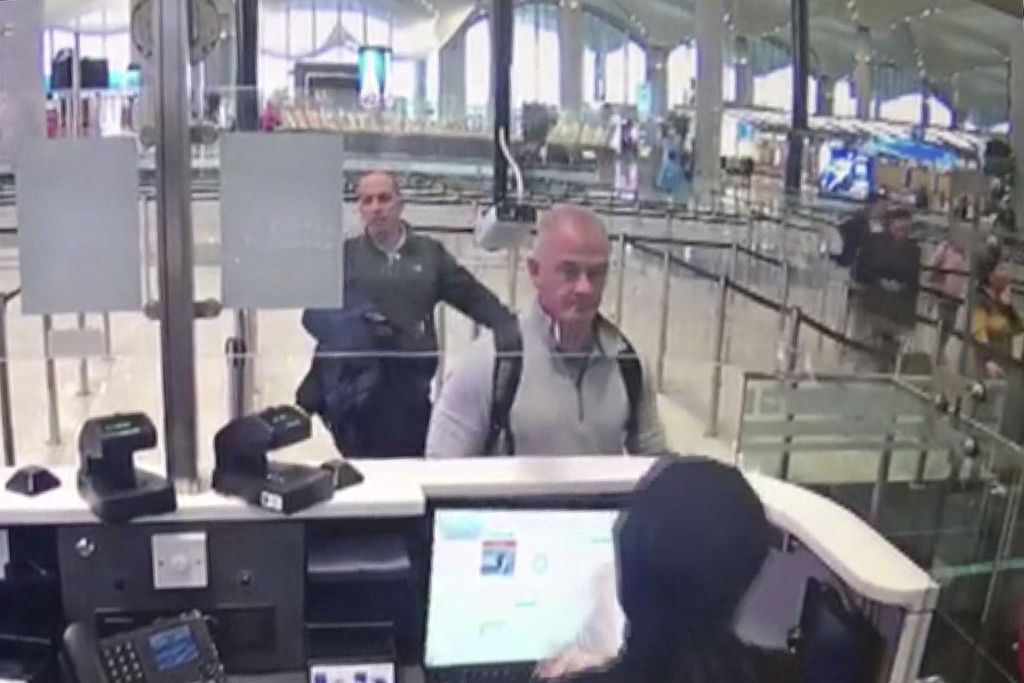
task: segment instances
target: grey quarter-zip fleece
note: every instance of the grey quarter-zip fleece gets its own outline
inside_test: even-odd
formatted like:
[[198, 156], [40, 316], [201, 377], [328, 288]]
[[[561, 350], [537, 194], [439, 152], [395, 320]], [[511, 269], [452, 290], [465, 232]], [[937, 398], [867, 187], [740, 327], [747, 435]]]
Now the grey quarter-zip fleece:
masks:
[[[634, 439], [626, 439], [629, 402], [617, 355], [624, 346], [624, 340], [610, 329], [600, 329], [590, 354], [567, 355], [559, 352], [552, 330], [552, 322], [536, 302], [520, 319], [523, 342], [523, 371], [510, 415], [517, 455], [536, 456], [659, 454], [667, 451], [663, 430], [658, 417], [652, 385], [645, 371], [642, 397], [637, 408], [637, 428]], [[426, 452], [428, 457], [445, 458], [491, 455], [483, 452], [490, 421], [495, 359], [495, 346], [491, 335], [484, 335], [451, 368], [434, 408], [428, 433]]]

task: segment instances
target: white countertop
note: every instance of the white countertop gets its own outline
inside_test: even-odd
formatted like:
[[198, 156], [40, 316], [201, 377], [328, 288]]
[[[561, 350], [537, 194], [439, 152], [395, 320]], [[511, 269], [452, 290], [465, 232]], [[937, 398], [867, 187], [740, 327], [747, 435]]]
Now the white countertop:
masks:
[[[428, 499], [442, 505], [445, 499], [497, 498], [523, 496], [577, 496], [628, 493], [654, 461], [646, 458], [579, 457], [575, 458], [494, 458], [428, 461], [420, 460], [379, 460], [353, 461], [366, 478], [363, 484], [338, 492], [333, 499], [290, 517], [300, 519], [416, 517], [425, 513]], [[771, 523], [796, 537], [837, 575], [861, 595], [885, 604], [899, 604], [911, 612], [932, 609], [937, 601], [938, 584], [856, 515], [827, 499], [793, 484], [753, 474], [748, 477], [762, 499]], [[0, 525], [95, 523], [96, 519], [76, 493], [74, 469], [68, 468], [54, 471], [64, 484], [60, 488], [31, 499], [0, 489]], [[145, 520], [155, 522], [210, 521], [244, 521], [285, 518], [247, 505], [241, 501], [208, 491], [195, 495], [178, 495], [178, 512]], [[0, 469], [0, 482], [5, 482], [13, 471]]]

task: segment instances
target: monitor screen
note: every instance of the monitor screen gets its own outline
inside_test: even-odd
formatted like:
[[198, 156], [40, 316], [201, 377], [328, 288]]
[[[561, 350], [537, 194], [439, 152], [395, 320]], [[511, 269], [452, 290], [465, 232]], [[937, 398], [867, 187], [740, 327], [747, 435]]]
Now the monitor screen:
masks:
[[616, 600], [613, 531], [617, 510], [497, 510], [441, 509], [434, 516], [432, 565], [429, 588], [425, 660], [429, 668], [540, 661], [553, 657], [584, 640], [601, 639], [600, 630], [615, 642], [601, 649], [616, 652], [621, 643], [623, 619]]
[[819, 185], [820, 192], [823, 196], [838, 197], [856, 200], [865, 200], [874, 190], [874, 177], [873, 160], [867, 155], [855, 148], [848, 147], [841, 143], [823, 146], [821, 150]]
[[155, 661], [156, 669], [161, 672], [171, 670], [195, 661], [200, 657], [197, 646], [190, 629], [187, 625], [182, 625], [151, 635], [149, 641]]

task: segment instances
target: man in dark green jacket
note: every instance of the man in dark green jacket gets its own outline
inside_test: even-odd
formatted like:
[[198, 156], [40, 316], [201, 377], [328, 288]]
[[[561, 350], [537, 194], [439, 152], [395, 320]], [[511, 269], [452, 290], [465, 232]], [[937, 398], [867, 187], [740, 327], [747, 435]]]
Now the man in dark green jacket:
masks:
[[[496, 330], [514, 322], [513, 314], [436, 240], [419, 234], [402, 219], [404, 205], [396, 180], [387, 173], [371, 172], [362, 178], [358, 187], [358, 206], [365, 232], [344, 242], [345, 307], [370, 305], [393, 331], [390, 348], [367, 348], [367, 354], [376, 356], [376, 380], [354, 414], [338, 416], [321, 413], [345, 455], [351, 457], [406, 457], [422, 455], [430, 413], [429, 388], [437, 366], [438, 347], [434, 316], [437, 303], [448, 303], [482, 325]], [[319, 392], [330, 394], [331, 372], [319, 374]], [[333, 426], [344, 420], [346, 438], [340, 440]], [[330, 340], [318, 338], [318, 343], [330, 347]]]

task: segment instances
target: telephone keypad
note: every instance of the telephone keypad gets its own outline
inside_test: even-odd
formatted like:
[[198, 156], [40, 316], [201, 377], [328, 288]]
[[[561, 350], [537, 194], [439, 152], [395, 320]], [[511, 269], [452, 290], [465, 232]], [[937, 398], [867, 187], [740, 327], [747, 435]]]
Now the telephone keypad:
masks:
[[105, 668], [111, 683], [145, 683], [145, 677], [137, 651], [131, 642], [115, 642], [103, 646], [101, 656]]

